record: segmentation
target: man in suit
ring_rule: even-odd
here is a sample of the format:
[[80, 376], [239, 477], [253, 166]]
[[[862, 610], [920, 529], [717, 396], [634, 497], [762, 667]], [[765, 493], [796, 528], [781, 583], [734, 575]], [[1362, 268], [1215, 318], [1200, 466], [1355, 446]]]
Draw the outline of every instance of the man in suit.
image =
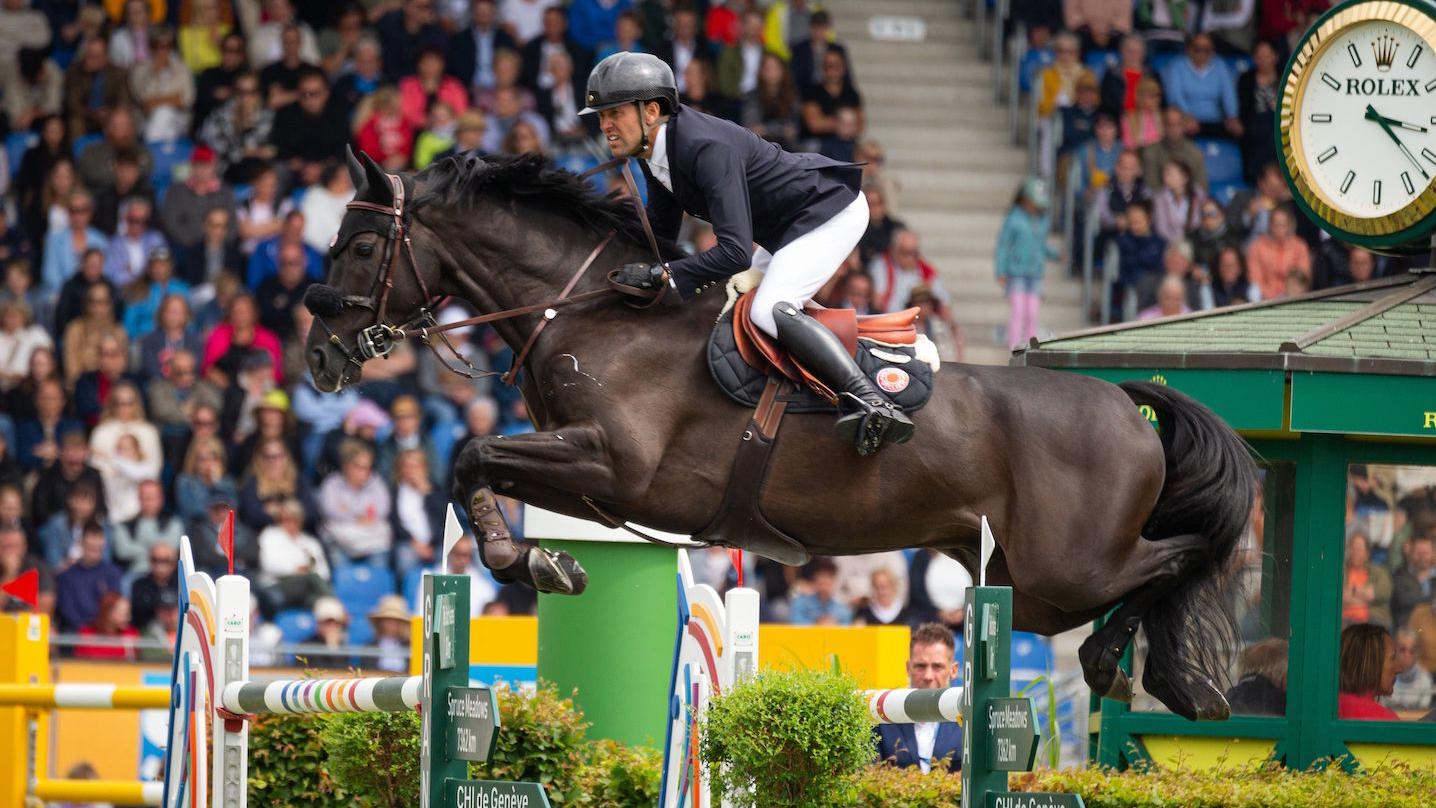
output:
[[537, 96], [551, 88], [552, 76], [548, 69], [550, 56], [558, 50], [568, 55], [573, 65], [573, 84], [575, 96], [581, 97], [584, 90], [582, 83], [584, 77], [588, 75], [591, 54], [568, 35], [568, 23], [566, 13], [561, 5], [552, 5], [544, 11], [542, 19], [542, 33], [522, 47], [523, 66], [519, 82]]
[[[924, 774], [929, 772], [933, 764], [946, 765], [949, 771], [956, 772], [961, 768], [963, 735], [961, 727], [955, 722], [920, 722], [908, 724], [879, 724], [873, 729], [878, 761], [900, 767], [919, 766]], [[955, 642], [952, 632], [941, 623], [924, 623], [912, 631], [907, 668], [910, 688], [947, 688], [956, 676], [958, 667], [955, 658]]]
[[446, 64], [448, 72], [463, 83], [468, 90], [489, 90], [495, 86], [494, 59], [500, 49], [519, 50], [518, 46], [508, 32], [498, 27], [496, 22], [497, 12], [494, 0], [475, 0], [471, 9], [471, 26], [452, 34], [449, 38], [446, 56]]
[[912, 436], [913, 422], [870, 381], [834, 334], [801, 311], [858, 243], [869, 222], [865, 196], [860, 193], [861, 167], [813, 154], [792, 154], [735, 124], [680, 105], [673, 71], [653, 55], [621, 52], [602, 60], [589, 77], [583, 114], [598, 114], [602, 132], [614, 157], [638, 157], [649, 188], [648, 215], [658, 235], [675, 238], [685, 213], [710, 222], [718, 244], [699, 254], [664, 263], [627, 265], [618, 270], [618, 282], [652, 292], [668, 287], [685, 301], [750, 266], [767, 273], [755, 292], [751, 318], [837, 395], [840, 414], [837, 424], [839, 437], [853, 444], [860, 455], [873, 454], [887, 442], [903, 443]]

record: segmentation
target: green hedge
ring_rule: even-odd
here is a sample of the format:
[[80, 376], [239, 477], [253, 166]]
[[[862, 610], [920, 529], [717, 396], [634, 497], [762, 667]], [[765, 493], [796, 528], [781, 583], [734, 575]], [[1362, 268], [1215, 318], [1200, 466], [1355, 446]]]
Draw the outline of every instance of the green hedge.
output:
[[[416, 712], [397, 713], [351, 713], [308, 717], [266, 716], [257, 721], [251, 731], [250, 795], [252, 804], [317, 808], [405, 808], [418, 804], [421, 716]], [[583, 716], [570, 699], [560, 698], [554, 686], [545, 684], [532, 696], [496, 689], [502, 726], [490, 762], [470, 765], [470, 778], [517, 780], [542, 783], [552, 806], [610, 808], [657, 804], [661, 770], [661, 755], [649, 749], [630, 750], [609, 742], [588, 740]]]
[[[873, 752], [866, 710], [849, 679], [832, 673], [764, 673], [715, 701], [704, 722], [703, 759], [730, 762], [709, 779], [716, 789], [729, 789], [755, 806], [817, 806], [821, 808], [946, 808], [960, 803], [961, 778], [939, 771], [924, 776], [918, 770], [869, 765]], [[407, 713], [261, 718], [251, 728], [250, 798], [252, 804], [314, 808], [388, 808], [418, 804], [419, 715]], [[1012, 776], [1014, 791], [1051, 791], [1081, 794], [1088, 808], [1431, 808], [1436, 805], [1436, 770], [1387, 765], [1345, 775], [1337, 765], [1320, 772], [1294, 772], [1275, 766], [1232, 767], [1211, 771], [1164, 769], [1118, 772], [1099, 769], [1048, 771]], [[497, 690], [502, 726], [492, 761], [470, 767], [474, 778], [536, 781], [543, 784], [555, 808], [630, 808], [657, 804], [661, 772], [660, 753], [587, 738], [583, 714], [548, 684], [531, 697]]]

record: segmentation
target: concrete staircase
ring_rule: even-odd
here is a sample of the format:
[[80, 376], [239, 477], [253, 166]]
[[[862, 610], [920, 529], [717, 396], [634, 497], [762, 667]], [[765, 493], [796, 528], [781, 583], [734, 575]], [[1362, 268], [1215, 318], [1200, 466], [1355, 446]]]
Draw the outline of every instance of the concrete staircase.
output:
[[[1010, 355], [997, 333], [1006, 329], [1007, 305], [993, 277], [993, 258], [999, 227], [1027, 170], [1025, 149], [1012, 145], [1007, 132], [1007, 110], [994, 100], [991, 64], [978, 58], [972, 21], [962, 19], [960, 0], [826, 0], [823, 5], [833, 16], [840, 41], [847, 45], [866, 110], [868, 135], [882, 143], [887, 153], [887, 170], [899, 186], [897, 214], [919, 234], [925, 255], [942, 274], [967, 340], [966, 362], [1005, 365]], [[1048, 270], [1042, 313], [1042, 329], [1060, 332], [1083, 326], [1080, 286], [1055, 265]], [[926, 40], [921, 42], [875, 41], [869, 34], [869, 18], [875, 14], [918, 17], [926, 22]]]

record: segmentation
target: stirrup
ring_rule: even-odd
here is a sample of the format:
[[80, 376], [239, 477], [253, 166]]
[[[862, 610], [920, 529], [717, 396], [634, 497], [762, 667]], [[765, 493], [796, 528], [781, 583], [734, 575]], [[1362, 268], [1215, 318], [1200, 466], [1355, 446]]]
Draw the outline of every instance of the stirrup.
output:
[[852, 393], [842, 392], [839, 397], [854, 404], [854, 408], [840, 415], [835, 427], [841, 439], [853, 444], [860, 457], [875, 454], [888, 442], [899, 444], [909, 442], [913, 433], [913, 426], [901, 409], [891, 402], [884, 400], [878, 405], [870, 404]]

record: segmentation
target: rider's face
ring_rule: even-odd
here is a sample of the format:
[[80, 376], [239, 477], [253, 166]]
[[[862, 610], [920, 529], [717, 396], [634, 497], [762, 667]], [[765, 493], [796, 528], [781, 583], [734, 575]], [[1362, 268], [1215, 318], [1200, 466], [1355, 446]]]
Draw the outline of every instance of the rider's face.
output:
[[[643, 138], [643, 133], [637, 106], [632, 104], [623, 104], [617, 107], [599, 111], [600, 127], [613, 156], [631, 155], [638, 149]], [[651, 128], [658, 118], [658, 105], [654, 103], [644, 104], [644, 117]]]

